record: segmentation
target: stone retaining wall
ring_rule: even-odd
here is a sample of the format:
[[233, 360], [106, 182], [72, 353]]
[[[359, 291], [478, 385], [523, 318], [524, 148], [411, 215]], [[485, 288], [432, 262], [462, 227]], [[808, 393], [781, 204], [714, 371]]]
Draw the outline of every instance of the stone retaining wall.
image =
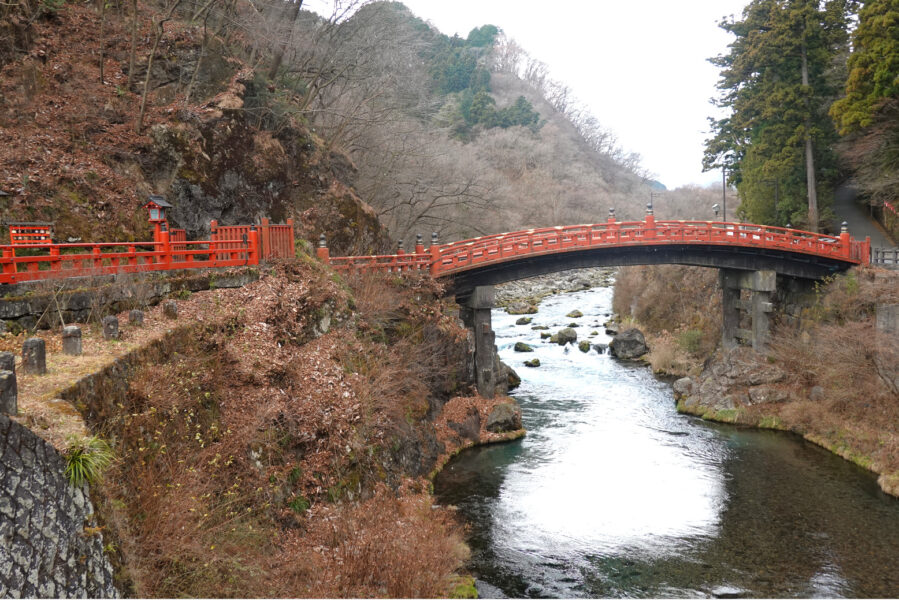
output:
[[98, 321], [104, 316], [133, 308], [143, 308], [157, 303], [172, 294], [193, 292], [217, 288], [241, 287], [259, 278], [259, 271], [253, 268], [233, 268], [167, 272], [53, 280], [0, 286], [0, 334], [7, 328], [11, 330], [40, 328], [46, 329], [60, 325], [60, 315], [67, 325], [76, 321], [82, 323], [90, 319]]
[[113, 569], [104, 552], [102, 534], [95, 521], [94, 509], [85, 487], [76, 488], [69, 484], [65, 475], [65, 461], [52, 446], [23, 426], [0, 414], [0, 555], [0, 597], [119, 597], [113, 582]]

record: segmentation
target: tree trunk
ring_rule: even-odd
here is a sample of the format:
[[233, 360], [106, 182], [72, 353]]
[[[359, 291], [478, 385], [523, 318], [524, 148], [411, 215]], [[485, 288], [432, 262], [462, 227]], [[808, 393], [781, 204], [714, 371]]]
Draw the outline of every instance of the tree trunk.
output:
[[[809, 231], [818, 232], [818, 218], [819, 220], [817, 201], [815, 170], [812, 139], [811, 138], [811, 119], [809, 115], [806, 118], [805, 149], [808, 195], [808, 209]], [[809, 82], [807, 58], [807, 51], [804, 42], [801, 49], [802, 86], [809, 87]]]
[[128, 77], [126, 87], [130, 90], [133, 81], [133, 77], [135, 66], [135, 60], [137, 40], [137, 21], [138, 17], [137, 0], [132, 0], [131, 3], [132, 16], [131, 31], [131, 43], [129, 55], [129, 60]]
[[106, 0], [100, 0], [100, 25], [99, 38], [100, 42], [99, 61], [99, 73], [101, 85], [105, 83], [104, 65], [105, 61], [105, 31], [106, 9]]
[[166, 16], [158, 21], [155, 28], [154, 43], [148, 57], [147, 70], [143, 85], [141, 102], [138, 119], [136, 126], [136, 133], [140, 134], [142, 131], [149, 88], [149, 84], [154, 57], [164, 33], [164, 25], [172, 16], [177, 7], [181, 2], [181, 0], [175, 0], [167, 12]]
[[298, 17], [303, 1], [304, 0], [296, 0], [294, 6], [292, 17], [288, 20], [290, 24], [282, 42], [275, 55], [270, 69], [268, 75], [268, 80], [273, 80], [277, 74], [283, 60], [284, 55], [289, 44], [294, 25]]

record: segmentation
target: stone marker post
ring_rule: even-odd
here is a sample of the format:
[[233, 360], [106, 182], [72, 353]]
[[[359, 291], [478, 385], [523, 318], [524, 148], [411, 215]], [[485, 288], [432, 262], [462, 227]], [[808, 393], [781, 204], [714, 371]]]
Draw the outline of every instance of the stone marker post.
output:
[[109, 340], [114, 340], [119, 338], [119, 322], [117, 317], [111, 314], [110, 316], [104, 317], [102, 321], [103, 333], [104, 339]]
[[17, 415], [17, 387], [16, 376], [14, 372], [9, 370], [0, 370], [0, 413], [11, 415]]
[[164, 316], [170, 319], [178, 319], [178, 307], [177, 302], [173, 300], [170, 300], [163, 303], [163, 312]]
[[9, 352], [0, 352], [0, 370], [5, 370], [15, 372], [15, 357], [13, 353]]
[[82, 333], [80, 328], [73, 325], [63, 327], [62, 338], [62, 349], [64, 354], [74, 356], [80, 356], [82, 353]]
[[22, 366], [25, 372], [29, 374], [43, 375], [46, 374], [46, 345], [44, 340], [40, 338], [29, 338], [23, 343], [22, 358]]
[[132, 309], [129, 313], [129, 324], [136, 326], [143, 326], [144, 315], [143, 311], [136, 309]]

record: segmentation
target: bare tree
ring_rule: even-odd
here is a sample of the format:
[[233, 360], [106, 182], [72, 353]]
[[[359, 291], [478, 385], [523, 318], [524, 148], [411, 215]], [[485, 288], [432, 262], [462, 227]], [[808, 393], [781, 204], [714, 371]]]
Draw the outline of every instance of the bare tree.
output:
[[147, 69], [142, 91], [141, 102], [138, 119], [135, 130], [139, 134], [142, 132], [151, 75], [154, 58], [160, 42], [164, 34], [164, 24], [171, 19], [175, 11], [183, 0], [169, 0], [164, 15], [158, 19], [154, 19], [154, 42], [148, 57]]

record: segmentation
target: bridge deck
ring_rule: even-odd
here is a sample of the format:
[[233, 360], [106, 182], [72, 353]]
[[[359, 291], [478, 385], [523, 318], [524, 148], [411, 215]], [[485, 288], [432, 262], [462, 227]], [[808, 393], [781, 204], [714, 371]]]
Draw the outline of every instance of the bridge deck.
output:
[[[609, 221], [605, 223], [536, 229], [492, 235], [440, 245], [432, 245], [427, 251], [419, 243], [414, 252], [380, 256], [328, 257], [326, 247], [323, 255], [338, 270], [386, 271], [397, 272], [427, 269], [435, 277], [466, 278], [475, 271], [483, 273], [492, 272], [494, 280], [502, 279], [500, 270], [519, 271], [526, 276], [559, 268], [605, 264], [658, 264], [667, 262], [743, 269], [770, 268], [782, 273], [801, 277], [818, 278], [834, 271], [870, 261], [870, 241], [853, 240], [846, 231], [836, 236], [785, 228], [739, 223], [688, 221], [655, 221], [650, 213], [644, 221], [626, 222]], [[595, 251], [606, 250], [601, 256]]]

